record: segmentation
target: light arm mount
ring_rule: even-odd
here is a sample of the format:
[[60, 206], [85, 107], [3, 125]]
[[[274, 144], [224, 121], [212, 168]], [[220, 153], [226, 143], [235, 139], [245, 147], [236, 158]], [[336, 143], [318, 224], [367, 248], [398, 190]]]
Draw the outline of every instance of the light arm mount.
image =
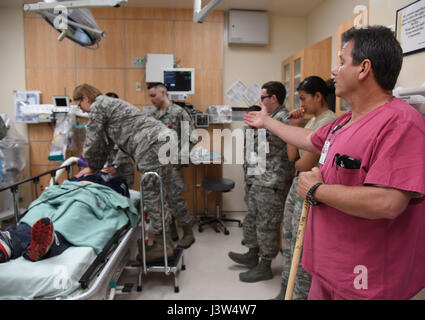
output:
[[210, 0], [210, 2], [202, 8], [202, 0], [194, 0], [193, 21], [193, 22], [198, 23], [202, 23], [213, 10], [220, 4], [222, 0]]

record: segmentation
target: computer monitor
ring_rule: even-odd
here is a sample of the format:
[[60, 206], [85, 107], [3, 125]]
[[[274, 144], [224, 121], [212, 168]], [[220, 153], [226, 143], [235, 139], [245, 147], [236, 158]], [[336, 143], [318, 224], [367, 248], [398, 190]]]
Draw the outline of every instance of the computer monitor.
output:
[[53, 96], [53, 103], [55, 107], [68, 107], [70, 106], [69, 101], [69, 97], [67, 96]]
[[180, 95], [195, 94], [195, 68], [171, 68], [169, 69], [163, 69], [163, 75], [164, 77], [163, 82], [167, 89], [169, 93], [173, 95]]

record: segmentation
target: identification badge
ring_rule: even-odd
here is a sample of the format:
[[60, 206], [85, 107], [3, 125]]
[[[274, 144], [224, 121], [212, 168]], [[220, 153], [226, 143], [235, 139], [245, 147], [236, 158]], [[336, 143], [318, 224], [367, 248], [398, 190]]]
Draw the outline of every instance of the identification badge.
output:
[[326, 141], [322, 150], [321, 156], [319, 162], [319, 164], [324, 165], [329, 149], [330, 145], [330, 141], [328, 141], [330, 140]]

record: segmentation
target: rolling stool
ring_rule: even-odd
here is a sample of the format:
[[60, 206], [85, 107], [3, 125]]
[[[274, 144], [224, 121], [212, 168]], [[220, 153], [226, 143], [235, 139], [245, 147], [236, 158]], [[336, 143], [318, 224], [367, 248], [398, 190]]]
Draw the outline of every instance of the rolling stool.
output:
[[[212, 218], [208, 218], [202, 217], [197, 231], [202, 232], [203, 230], [203, 225], [210, 224], [214, 223], [216, 225], [215, 230], [217, 232], [221, 232], [217, 228], [217, 226], [222, 226], [224, 235], [229, 235], [229, 232], [222, 221], [238, 222], [240, 228], [242, 225], [241, 220], [233, 219], [222, 218], [221, 212], [221, 208], [219, 202], [218, 192], [228, 192], [232, 190], [235, 186], [235, 182], [231, 179], [217, 178], [212, 179], [206, 179], [202, 182], [202, 186], [204, 190], [217, 192], [216, 199], [216, 217]], [[207, 208], [207, 200], [205, 202]], [[202, 218], [206, 219], [202, 222]], [[207, 199], [207, 195], [204, 197]]]

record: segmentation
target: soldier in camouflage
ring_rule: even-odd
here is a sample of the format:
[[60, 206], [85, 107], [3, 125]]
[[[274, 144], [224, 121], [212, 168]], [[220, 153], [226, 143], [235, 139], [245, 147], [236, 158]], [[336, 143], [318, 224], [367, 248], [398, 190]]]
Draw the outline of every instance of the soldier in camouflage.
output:
[[122, 151], [115, 145], [112, 150], [107, 159], [105, 166], [102, 170], [102, 172], [122, 177], [126, 181], [129, 188], [133, 188], [134, 182], [134, 166], [130, 157]]
[[[101, 171], [112, 175], [116, 175], [121, 177], [126, 180], [127, 184], [130, 189], [133, 188], [134, 182], [134, 166], [130, 156], [129, 156], [119, 149], [115, 144], [111, 152], [108, 156], [105, 166]], [[105, 93], [105, 95], [112, 98], [119, 98], [118, 94], [111, 92]]]
[[[163, 123], [169, 128], [175, 130], [178, 136], [179, 150], [183, 151], [182, 144], [182, 128], [185, 124], [189, 130], [189, 138], [194, 128], [192, 119], [188, 112], [178, 105], [170, 102], [165, 84], [159, 83], [151, 83], [148, 87], [148, 93], [151, 100], [156, 109], [151, 116]], [[169, 181], [171, 186], [169, 195], [169, 203], [172, 209], [173, 218], [177, 221], [178, 225], [183, 229], [183, 237], [177, 242], [177, 246], [181, 248], [187, 249], [193, 244], [195, 240], [193, 232], [194, 217], [188, 211], [187, 205], [182, 195], [184, 188], [184, 179], [182, 171], [182, 165], [175, 163], [172, 167], [172, 172]], [[178, 234], [176, 230], [173, 240], [178, 239]], [[172, 220], [171, 229], [175, 228], [175, 222]], [[191, 145], [195, 144], [197, 141], [190, 140]]]
[[[138, 170], [142, 173], [155, 171], [161, 178], [170, 176], [171, 164], [165, 164], [158, 156], [160, 148], [166, 143], [166, 139], [160, 139], [160, 137], [174, 137], [175, 133], [158, 120], [144, 114], [136, 107], [120, 99], [114, 99], [101, 94], [97, 88], [87, 84], [83, 84], [75, 88], [73, 98], [84, 111], [89, 113], [89, 118], [87, 126], [85, 143], [83, 149], [83, 155], [87, 161], [88, 167], [79, 172], [76, 177], [97, 173], [103, 168], [107, 158], [115, 144], [125, 153], [133, 158]], [[163, 229], [160, 205], [159, 180], [153, 175], [147, 175], [144, 180], [144, 200], [149, 216], [154, 237], [153, 245], [148, 247], [146, 251], [146, 257], [148, 262], [163, 258], [163, 252], [164, 244], [162, 235]], [[165, 227], [167, 233], [171, 220], [171, 214], [167, 201], [164, 201]], [[173, 257], [174, 248], [168, 235], [166, 239], [167, 256]], [[168, 183], [163, 183], [164, 199], [169, 189]]]
[[[271, 261], [277, 256], [279, 249], [280, 224], [282, 220], [285, 200], [294, 175], [294, 164], [288, 160], [286, 149], [286, 143], [273, 134], [266, 132], [261, 132], [267, 139], [260, 139], [261, 130], [256, 130], [254, 134], [254, 141], [258, 141], [258, 150], [265, 149], [266, 156], [261, 158], [260, 154], [254, 162], [252, 158], [252, 153], [246, 152], [246, 183], [248, 212], [243, 223], [243, 237], [244, 245], [250, 249], [244, 254], [229, 252], [229, 257], [236, 262], [247, 266], [251, 269], [238, 275], [242, 282], [256, 282], [273, 278], [271, 267]], [[273, 119], [288, 123], [288, 110], [283, 106], [286, 95], [286, 89], [282, 83], [273, 81], [263, 84], [261, 91], [261, 102]], [[261, 161], [265, 162], [265, 166], [261, 166]]]

